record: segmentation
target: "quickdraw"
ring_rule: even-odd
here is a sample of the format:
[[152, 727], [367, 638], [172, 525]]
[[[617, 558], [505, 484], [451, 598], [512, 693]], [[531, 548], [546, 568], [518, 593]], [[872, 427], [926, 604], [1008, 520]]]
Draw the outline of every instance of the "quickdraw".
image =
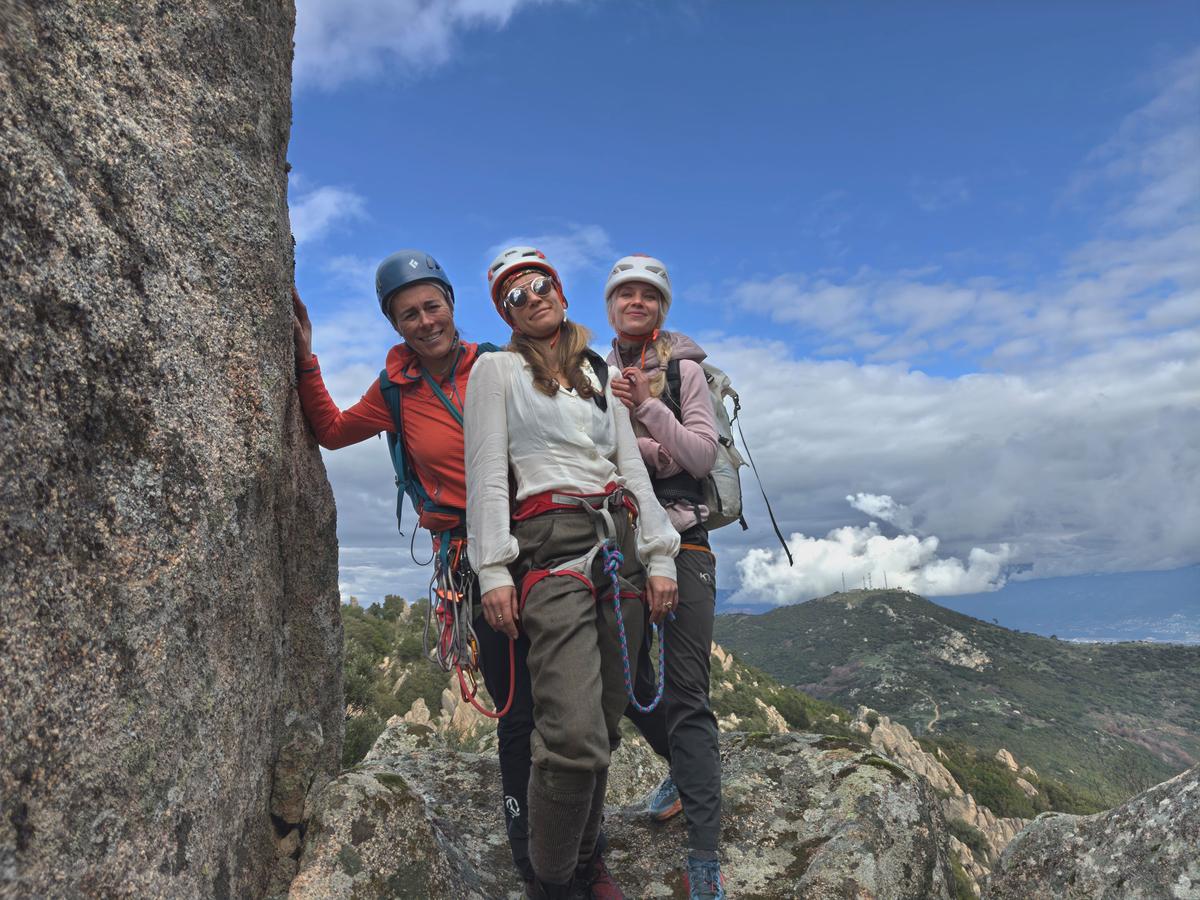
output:
[[445, 672], [456, 672], [462, 697], [487, 718], [500, 719], [511, 709], [515, 694], [515, 641], [509, 638], [509, 695], [502, 709], [492, 712], [476, 700], [478, 692], [479, 649], [478, 638], [471, 622], [470, 598], [473, 594], [476, 576], [466, 559], [464, 538], [452, 538], [448, 532], [437, 536], [438, 545], [433, 577], [430, 583], [429, 600], [423, 634], [423, 646], [426, 657]]

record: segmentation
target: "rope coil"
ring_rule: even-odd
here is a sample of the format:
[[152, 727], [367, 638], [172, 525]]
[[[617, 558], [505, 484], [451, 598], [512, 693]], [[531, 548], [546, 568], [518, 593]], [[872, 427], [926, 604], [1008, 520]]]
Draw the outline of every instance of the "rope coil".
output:
[[[471, 596], [475, 574], [465, 560], [461, 540], [443, 540], [437, 555], [429, 590], [429, 598], [423, 635], [423, 650], [429, 661], [447, 673], [454, 671], [457, 675], [462, 698], [487, 718], [500, 719], [511, 709], [515, 695], [515, 641], [509, 638], [509, 695], [503, 708], [494, 712], [481, 705], [476, 698], [478, 693], [479, 649], [478, 638], [471, 621], [470, 603], [463, 601]], [[430, 640], [436, 619], [436, 642]]]

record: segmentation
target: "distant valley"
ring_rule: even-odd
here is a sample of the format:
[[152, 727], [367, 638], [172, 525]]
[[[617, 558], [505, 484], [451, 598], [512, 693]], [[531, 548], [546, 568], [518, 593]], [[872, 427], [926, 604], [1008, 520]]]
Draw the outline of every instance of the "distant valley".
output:
[[861, 703], [891, 715], [919, 736], [962, 742], [991, 753], [1006, 747], [1023, 761], [1089, 797], [1098, 807], [1112, 805], [1200, 761], [1200, 647], [1135, 644], [1078, 644], [1018, 632], [955, 612], [907, 592], [875, 590], [840, 593], [758, 615], [722, 615], [717, 618], [715, 640], [787, 685], [852, 709]]

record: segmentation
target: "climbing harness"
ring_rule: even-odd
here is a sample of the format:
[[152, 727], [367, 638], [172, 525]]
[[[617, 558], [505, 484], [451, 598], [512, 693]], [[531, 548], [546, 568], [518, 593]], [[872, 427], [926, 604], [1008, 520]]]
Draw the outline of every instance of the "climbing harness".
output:
[[[380, 374], [380, 389], [392, 415], [394, 430], [387, 434], [389, 453], [396, 473], [397, 497], [397, 527], [401, 527], [404, 496], [408, 496], [418, 516], [447, 526], [432, 531], [435, 551], [423, 635], [423, 648], [426, 658], [444, 671], [456, 673], [463, 699], [485, 716], [498, 719], [510, 710], [515, 694], [515, 641], [509, 638], [509, 695], [504, 707], [493, 713], [478, 701], [479, 643], [471, 621], [472, 599], [476, 593], [477, 579], [467, 557], [464, 530], [465, 515], [461, 509], [436, 503], [432, 500], [413, 468], [403, 441], [403, 415], [400, 385], [390, 380], [385, 369]], [[466, 353], [466, 347], [459, 346], [449, 374], [450, 397], [423, 365], [419, 375], [461, 428], [463, 422], [462, 403], [457, 387], [458, 368]], [[477, 354], [500, 349], [491, 344], [479, 344]]]
[[634, 692], [629, 651], [621, 603], [623, 599], [642, 599], [641, 593], [631, 589], [622, 590], [619, 572], [624, 559], [615, 539], [616, 531], [611, 511], [624, 510], [629, 515], [631, 524], [636, 523], [638, 509], [632, 495], [624, 488], [612, 482], [599, 494], [576, 494], [552, 491], [534, 495], [518, 503], [513, 515], [513, 521], [521, 521], [555, 510], [583, 511], [590, 516], [598, 541], [584, 554], [550, 569], [532, 570], [525, 575], [521, 587], [519, 608], [523, 609], [530, 590], [544, 578], [556, 576], [573, 577], [586, 585], [596, 602], [600, 601], [599, 592], [588, 576], [598, 553], [602, 558], [602, 571], [610, 578], [613, 594], [613, 605], [619, 640], [624, 681], [627, 697], [635, 709], [644, 713], [654, 710], [662, 700], [665, 682], [665, 631], [660, 625], [652, 624], [653, 633], [657, 639], [659, 661], [655, 697], [647, 706], [639, 702]]

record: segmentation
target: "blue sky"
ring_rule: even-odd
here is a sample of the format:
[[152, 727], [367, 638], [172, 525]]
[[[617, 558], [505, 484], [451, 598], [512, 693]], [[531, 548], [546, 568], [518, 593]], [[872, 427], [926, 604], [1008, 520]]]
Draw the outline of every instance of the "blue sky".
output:
[[[669, 325], [697, 337], [743, 391], [746, 434], [800, 561], [790, 570], [772, 550], [765, 514], [751, 502], [749, 533], [718, 532], [722, 586], [777, 603], [814, 595], [871, 572], [933, 595], [998, 587], [1006, 578], [1171, 567], [1200, 560], [1199, 489], [1200, 335], [1200, 17], [1194, 4], [970, 4], [569, 3], [474, 0], [333, 3], [299, 0], [290, 193], [299, 285], [314, 314], [315, 344], [336, 399], [347, 406], [368, 387], [393, 339], [374, 304], [371, 277], [376, 261], [400, 246], [422, 246], [439, 258], [457, 285], [459, 325], [476, 340], [506, 337], [486, 298], [483, 270], [497, 247], [519, 240], [537, 242], [563, 270], [571, 314], [607, 341], [601, 289], [610, 262], [628, 252], [652, 252], [668, 262], [677, 293]], [[325, 456], [338, 503], [343, 592], [371, 599], [388, 591], [416, 595], [427, 577], [392, 538], [387, 460], [379, 441]]]

